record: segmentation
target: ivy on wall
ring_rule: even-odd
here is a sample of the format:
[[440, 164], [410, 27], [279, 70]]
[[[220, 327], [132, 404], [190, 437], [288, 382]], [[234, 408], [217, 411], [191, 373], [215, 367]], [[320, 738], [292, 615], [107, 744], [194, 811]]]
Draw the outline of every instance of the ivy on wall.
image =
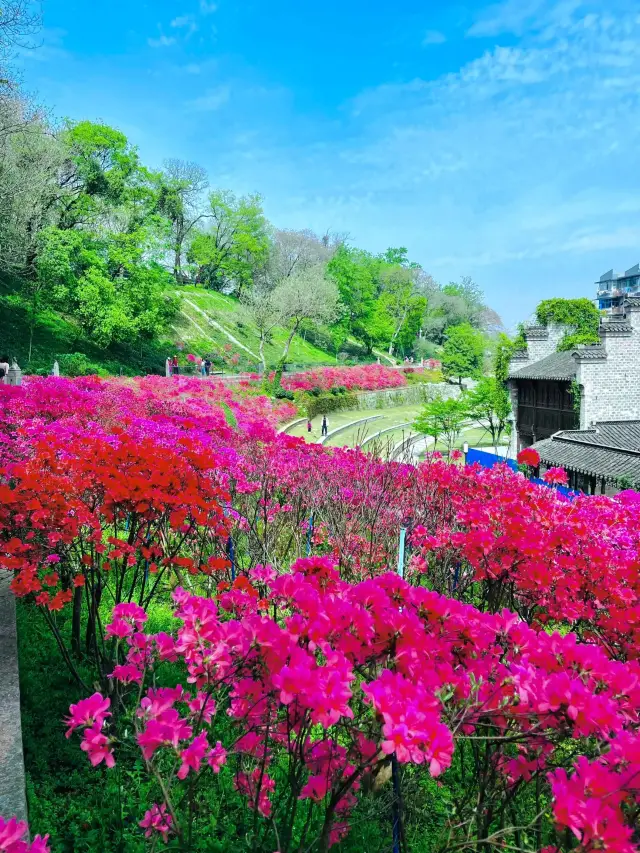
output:
[[569, 326], [573, 330], [565, 334], [558, 346], [558, 351], [568, 351], [581, 344], [595, 344], [599, 342], [598, 332], [600, 317], [600, 313], [593, 303], [587, 298], [572, 299], [555, 298], [541, 301], [536, 310], [536, 318], [538, 323], [545, 326], [551, 323]]

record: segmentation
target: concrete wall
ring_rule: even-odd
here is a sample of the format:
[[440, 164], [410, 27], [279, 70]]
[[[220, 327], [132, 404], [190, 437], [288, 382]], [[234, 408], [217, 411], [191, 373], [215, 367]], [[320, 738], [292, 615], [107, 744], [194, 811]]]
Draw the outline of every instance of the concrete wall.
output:
[[2, 686], [0, 690], [0, 815], [8, 819], [14, 815], [25, 821], [27, 817], [20, 709], [15, 606], [15, 596], [9, 589], [10, 577], [8, 572], [0, 571], [0, 682]]
[[445, 383], [421, 383], [400, 388], [377, 391], [366, 391], [357, 393], [358, 402], [356, 408], [362, 410], [381, 409], [396, 406], [424, 403], [438, 395], [446, 399], [459, 397], [461, 393], [460, 386]]

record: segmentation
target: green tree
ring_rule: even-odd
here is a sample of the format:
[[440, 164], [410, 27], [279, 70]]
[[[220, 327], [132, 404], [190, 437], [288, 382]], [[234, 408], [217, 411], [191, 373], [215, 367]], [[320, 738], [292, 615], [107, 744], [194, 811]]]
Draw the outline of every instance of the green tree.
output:
[[366, 347], [367, 352], [371, 354], [375, 340], [375, 328], [371, 328], [375, 317], [377, 290], [376, 281], [380, 262], [367, 252], [341, 245], [327, 265], [327, 273], [336, 282], [341, 302], [344, 307], [344, 317], [349, 333]]
[[444, 399], [439, 395], [428, 402], [414, 422], [414, 428], [419, 432], [433, 438], [435, 446], [442, 437], [449, 456], [456, 445], [465, 422], [469, 417], [469, 410], [466, 397]]
[[154, 242], [145, 228], [129, 233], [100, 234], [87, 230], [69, 230], [50, 227], [40, 233], [36, 269], [37, 282], [53, 304], [77, 316], [81, 324], [98, 346], [107, 347], [114, 342], [150, 339], [165, 327], [175, 310], [175, 300], [166, 296], [165, 289], [172, 279], [154, 256]]
[[481, 423], [491, 434], [493, 447], [497, 455], [501, 437], [508, 431], [511, 408], [508, 391], [502, 381], [495, 377], [482, 377], [468, 395], [467, 402], [470, 417]]
[[68, 153], [58, 179], [58, 228], [67, 229], [95, 224], [96, 220], [107, 213], [109, 209], [126, 202], [128, 191], [140, 176], [141, 167], [136, 149], [131, 146], [124, 134], [106, 125], [84, 121], [76, 123], [69, 123], [60, 134], [60, 140]]
[[379, 274], [381, 292], [377, 302], [377, 315], [383, 320], [382, 329], [386, 327], [384, 341], [388, 348], [389, 355], [393, 355], [399, 344], [411, 344], [418, 333], [427, 303], [426, 298], [417, 292], [414, 270], [395, 264], [384, 264]]
[[483, 334], [468, 324], [463, 324], [448, 329], [442, 357], [443, 372], [447, 378], [456, 377], [461, 385], [462, 378], [466, 377], [475, 378], [481, 374], [485, 348], [485, 343]]
[[187, 259], [198, 266], [198, 280], [208, 287], [218, 290], [231, 284], [239, 297], [244, 289], [251, 286], [257, 276], [264, 268], [269, 256], [269, 238], [266, 218], [264, 216], [261, 197], [257, 194], [237, 197], [232, 191], [216, 190], [210, 194], [208, 216], [210, 224], [207, 230], [199, 232], [193, 237]]
[[512, 340], [504, 333], [500, 333], [497, 338], [494, 355], [494, 375], [497, 381], [506, 386], [510, 366], [510, 362], [514, 352], [517, 348], [517, 342]]

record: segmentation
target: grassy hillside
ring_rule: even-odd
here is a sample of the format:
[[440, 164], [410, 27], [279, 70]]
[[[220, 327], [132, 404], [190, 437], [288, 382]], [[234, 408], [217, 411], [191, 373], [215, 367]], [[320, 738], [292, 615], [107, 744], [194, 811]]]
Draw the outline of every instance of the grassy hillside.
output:
[[[200, 355], [214, 354], [223, 350], [236, 354], [240, 357], [239, 365], [245, 367], [256, 367], [259, 361], [259, 335], [254, 325], [247, 316], [238, 300], [214, 291], [205, 290], [195, 286], [181, 286], [174, 291], [180, 298], [180, 309], [172, 325], [176, 336], [175, 340], [183, 342], [188, 350]], [[305, 339], [306, 335], [301, 336], [295, 335], [288, 357], [290, 362], [303, 365], [336, 364], [336, 357], [325, 349]], [[275, 364], [281, 355], [287, 335], [284, 329], [279, 328], [274, 330], [271, 340], [264, 348], [268, 364]]]
[[[235, 370], [256, 369], [258, 362], [259, 339], [256, 329], [246, 316], [239, 302], [234, 298], [193, 286], [179, 287], [180, 307], [169, 331], [159, 340], [153, 342], [136, 340], [129, 345], [115, 345], [106, 350], [96, 347], [73, 319], [49, 309], [40, 310], [36, 319], [31, 357], [29, 362], [29, 305], [22, 295], [19, 281], [5, 277], [0, 280], [0, 355], [15, 357], [25, 372], [49, 373], [56, 358], [64, 374], [96, 372], [133, 375], [144, 373], [163, 373], [166, 355], [175, 353], [178, 342], [184, 344], [184, 352], [222, 357], [228, 361], [237, 354]], [[290, 362], [301, 365], [336, 364], [335, 354], [329, 352], [331, 340], [319, 330], [310, 330], [293, 339], [289, 357]], [[268, 363], [275, 363], [281, 354], [286, 336], [285, 329], [276, 329], [269, 344], [265, 347]], [[348, 355], [356, 360], [364, 354], [354, 345]]]

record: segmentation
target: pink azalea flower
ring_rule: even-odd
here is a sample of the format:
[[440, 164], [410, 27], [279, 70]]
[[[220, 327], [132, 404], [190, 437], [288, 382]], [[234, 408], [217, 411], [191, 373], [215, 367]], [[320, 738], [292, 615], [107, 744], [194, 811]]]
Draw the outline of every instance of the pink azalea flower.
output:
[[145, 830], [145, 837], [150, 838], [155, 833], [161, 835], [164, 842], [167, 842], [169, 834], [173, 831], [172, 826], [172, 817], [167, 811], [166, 805], [164, 803], [160, 805], [154, 803], [151, 808], [145, 812], [144, 818], [139, 822], [139, 826]]

